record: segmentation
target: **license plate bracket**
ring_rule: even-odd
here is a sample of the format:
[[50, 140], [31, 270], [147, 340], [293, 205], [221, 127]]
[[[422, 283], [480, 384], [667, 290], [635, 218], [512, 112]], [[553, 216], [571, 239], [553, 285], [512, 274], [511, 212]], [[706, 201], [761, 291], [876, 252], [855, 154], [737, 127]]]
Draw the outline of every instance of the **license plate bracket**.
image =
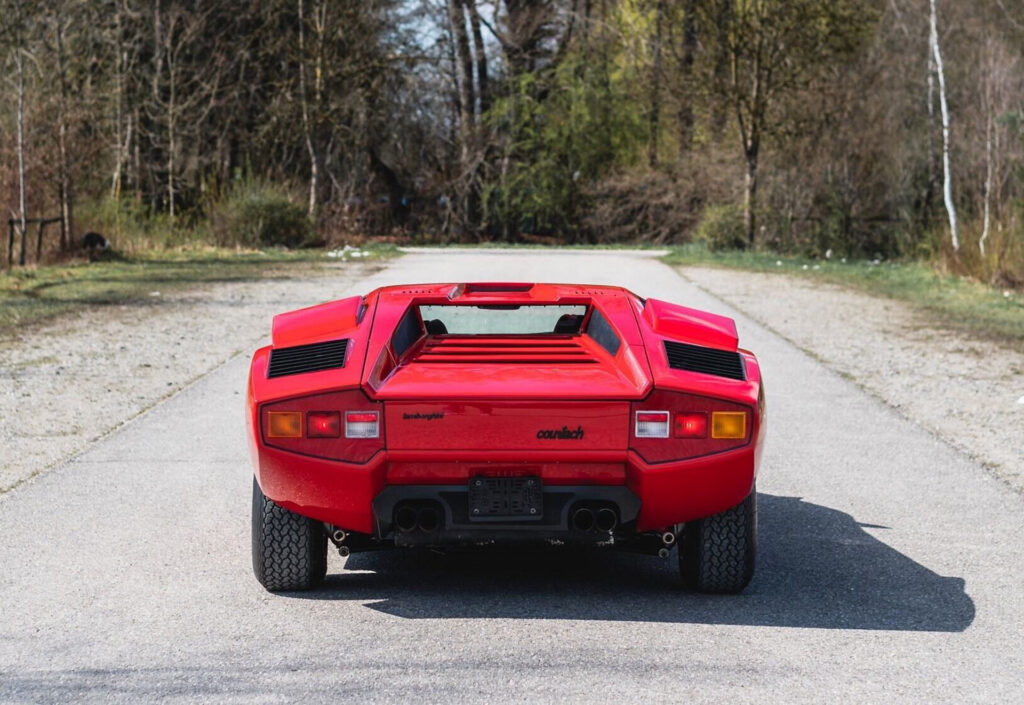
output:
[[496, 477], [474, 476], [468, 482], [469, 521], [480, 522], [525, 521], [540, 521], [543, 516], [543, 501], [542, 482], [539, 477]]

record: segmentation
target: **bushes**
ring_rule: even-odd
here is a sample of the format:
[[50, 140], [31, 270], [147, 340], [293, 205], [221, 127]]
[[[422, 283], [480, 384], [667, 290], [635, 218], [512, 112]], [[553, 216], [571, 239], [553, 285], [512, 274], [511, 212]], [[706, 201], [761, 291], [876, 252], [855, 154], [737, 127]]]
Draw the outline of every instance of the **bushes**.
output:
[[710, 251], [744, 249], [748, 243], [745, 234], [743, 207], [731, 204], [708, 206], [703, 212], [702, 217], [695, 234], [694, 240], [705, 245]]
[[294, 203], [283, 189], [267, 184], [252, 182], [243, 182], [232, 189], [224, 199], [214, 204], [211, 210], [210, 221], [212, 231], [217, 244], [223, 246], [280, 246], [292, 248], [306, 244], [312, 239], [313, 228], [304, 208]]

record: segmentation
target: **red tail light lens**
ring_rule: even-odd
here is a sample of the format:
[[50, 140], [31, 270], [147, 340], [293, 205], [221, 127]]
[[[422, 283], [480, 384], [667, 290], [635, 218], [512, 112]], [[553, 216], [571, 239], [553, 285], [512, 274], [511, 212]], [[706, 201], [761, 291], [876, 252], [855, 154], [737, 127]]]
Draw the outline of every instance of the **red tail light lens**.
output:
[[307, 437], [312, 438], [338, 438], [340, 435], [340, 412], [335, 411], [331, 412], [316, 411], [307, 413]]
[[346, 412], [345, 434], [346, 438], [377, 438], [379, 435], [379, 414], [375, 411], [370, 412]]
[[707, 414], [702, 412], [697, 412], [693, 413], [678, 413], [675, 417], [675, 425], [674, 434], [676, 438], [706, 438], [707, 434]]

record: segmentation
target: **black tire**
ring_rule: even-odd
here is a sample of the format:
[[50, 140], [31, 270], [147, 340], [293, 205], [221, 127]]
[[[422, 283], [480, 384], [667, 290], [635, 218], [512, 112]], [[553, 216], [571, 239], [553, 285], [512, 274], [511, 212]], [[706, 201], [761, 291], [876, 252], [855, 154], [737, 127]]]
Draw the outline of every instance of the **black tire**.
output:
[[732, 508], [718, 514], [686, 524], [679, 547], [680, 572], [685, 586], [703, 593], [734, 594], [742, 591], [753, 578], [757, 546], [757, 510], [756, 491], [752, 491], [744, 501]]
[[311, 589], [325, 579], [327, 563], [327, 538], [323, 524], [280, 507], [265, 496], [254, 478], [253, 482], [252, 529], [252, 556], [254, 573], [259, 582], [269, 591], [298, 591]]

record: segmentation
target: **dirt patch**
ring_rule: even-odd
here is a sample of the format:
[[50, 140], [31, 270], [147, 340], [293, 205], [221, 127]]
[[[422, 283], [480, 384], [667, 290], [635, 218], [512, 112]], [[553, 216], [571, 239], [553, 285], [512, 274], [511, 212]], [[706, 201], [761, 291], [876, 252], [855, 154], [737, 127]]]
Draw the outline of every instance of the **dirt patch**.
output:
[[780, 274], [766, 274], [720, 269], [685, 267], [679, 271], [691, 281], [781, 335], [917, 422], [971, 455], [1020, 492], [1024, 492], [1024, 353], [1019, 350], [938, 328], [923, 315], [903, 303]]
[[[296, 266], [293, 276], [209, 285], [184, 291], [164, 292], [155, 284], [146, 303], [98, 307], [41, 325], [0, 341], [0, 494], [85, 448], [90, 443], [242, 351], [249, 351], [269, 335], [271, 317], [276, 313], [336, 298], [345, 290], [377, 269], [379, 265], [347, 263], [318, 266]], [[241, 396], [228, 413], [240, 413]]]

